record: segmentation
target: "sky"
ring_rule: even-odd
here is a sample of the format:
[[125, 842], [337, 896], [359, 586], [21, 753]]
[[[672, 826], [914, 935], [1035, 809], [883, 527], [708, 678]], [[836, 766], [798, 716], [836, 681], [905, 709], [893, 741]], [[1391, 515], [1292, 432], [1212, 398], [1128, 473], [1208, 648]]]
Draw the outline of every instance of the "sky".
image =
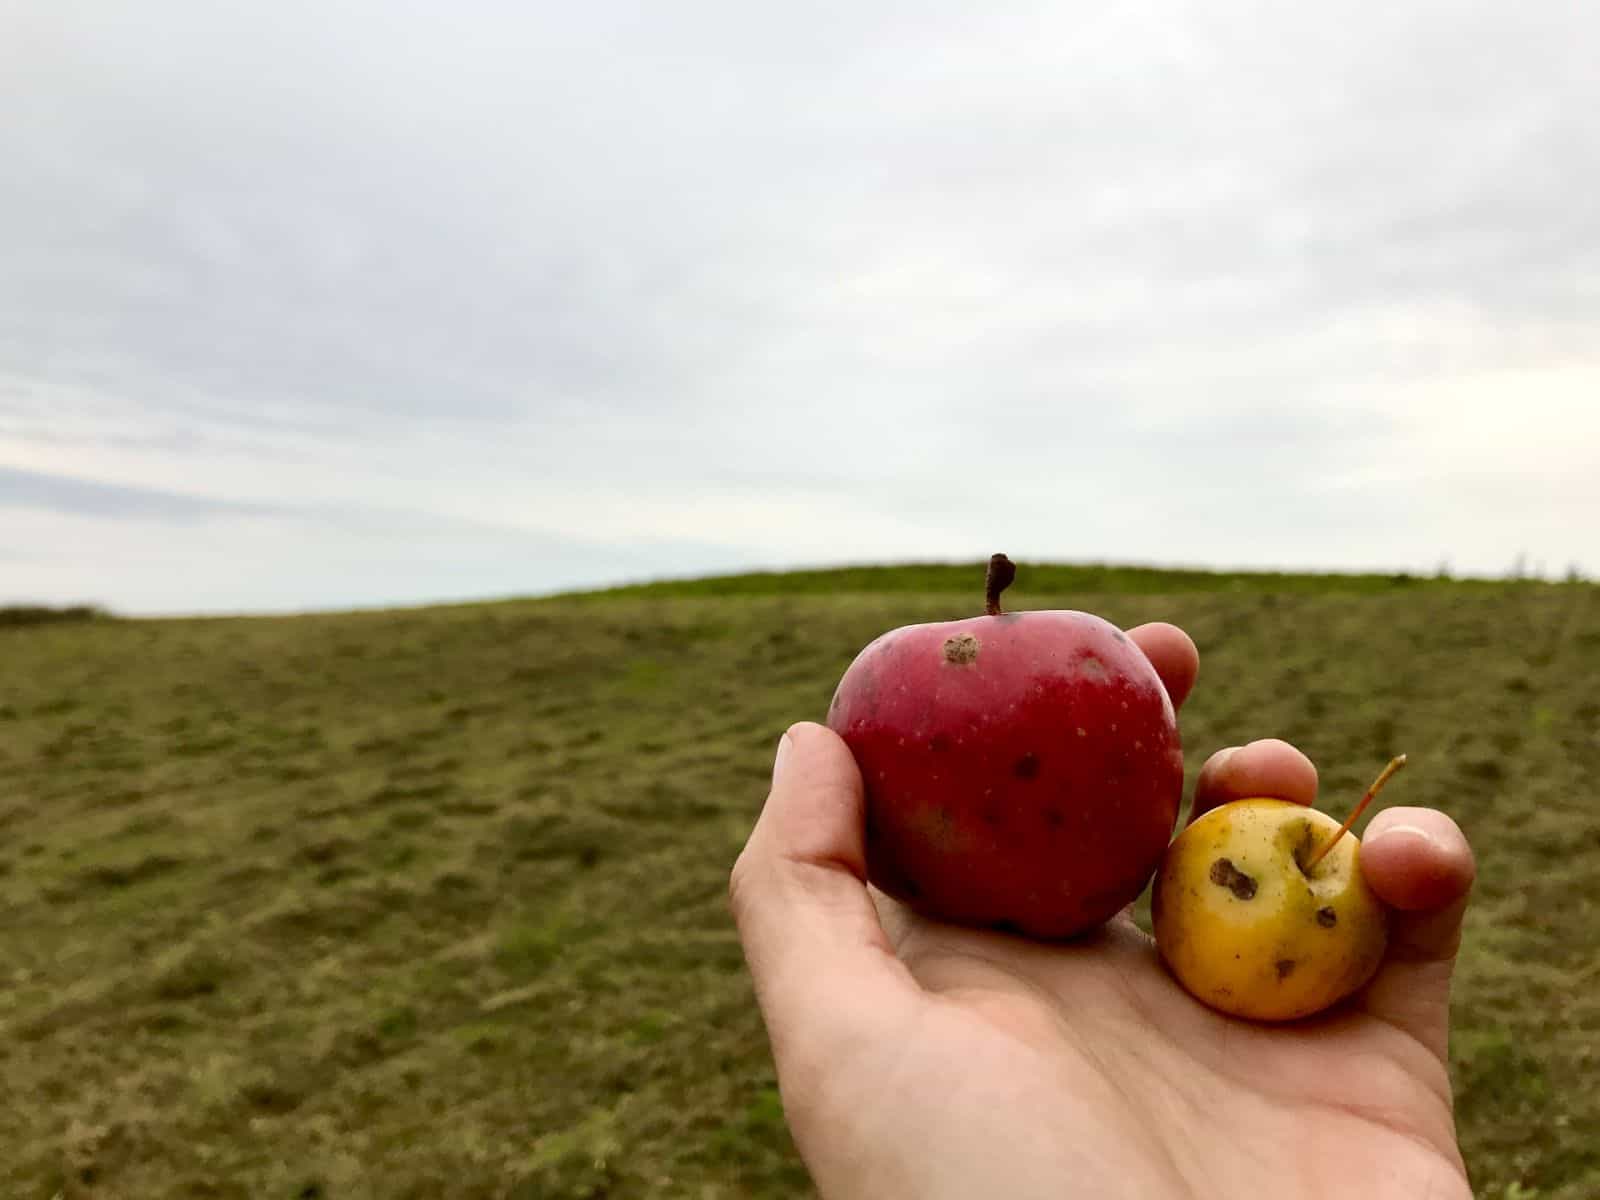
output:
[[1023, 3], [499, 3], [0, 0], [0, 602], [96, 602], [128, 614], [289, 611], [529, 594], [639, 579], [828, 563], [984, 558], [1341, 569], [1600, 572], [1600, 20], [1600, 8], [1574, 3]]

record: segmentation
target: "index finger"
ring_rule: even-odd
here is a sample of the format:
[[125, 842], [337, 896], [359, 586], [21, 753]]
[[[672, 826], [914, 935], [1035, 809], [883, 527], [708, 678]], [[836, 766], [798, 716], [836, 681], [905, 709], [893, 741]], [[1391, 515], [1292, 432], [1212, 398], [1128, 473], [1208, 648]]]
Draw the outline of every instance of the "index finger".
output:
[[1125, 632], [1153, 665], [1164, 686], [1175, 709], [1180, 707], [1192, 689], [1198, 674], [1200, 656], [1192, 640], [1180, 627], [1164, 622], [1143, 624]]
[[1196, 781], [1190, 821], [1213, 808], [1235, 800], [1259, 797], [1277, 798], [1308, 806], [1315, 803], [1319, 779], [1315, 766], [1306, 755], [1288, 743], [1278, 739], [1261, 739], [1240, 747], [1228, 747], [1213, 754], [1202, 767]]

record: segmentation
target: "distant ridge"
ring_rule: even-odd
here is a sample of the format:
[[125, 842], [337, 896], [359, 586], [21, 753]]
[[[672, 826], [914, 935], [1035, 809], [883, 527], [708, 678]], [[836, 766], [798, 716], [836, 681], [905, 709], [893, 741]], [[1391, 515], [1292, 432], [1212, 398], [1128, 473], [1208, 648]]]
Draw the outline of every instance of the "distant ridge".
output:
[[[1100, 564], [1039, 563], [1019, 560], [1015, 594], [1076, 593], [1165, 594], [1184, 592], [1266, 591], [1291, 593], [1382, 592], [1421, 587], [1455, 587], [1555, 586], [1540, 580], [1512, 580], [1398, 573], [1234, 571]], [[564, 594], [570, 597], [773, 595], [866, 592], [982, 592], [985, 562], [931, 563], [750, 572], [679, 580], [663, 580]]]

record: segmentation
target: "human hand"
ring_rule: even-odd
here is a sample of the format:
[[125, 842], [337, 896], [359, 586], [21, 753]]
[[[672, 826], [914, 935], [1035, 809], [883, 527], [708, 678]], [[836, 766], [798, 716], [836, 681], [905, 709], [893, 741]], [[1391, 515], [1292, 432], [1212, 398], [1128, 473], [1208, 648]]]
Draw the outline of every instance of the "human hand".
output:
[[[1391, 808], [1373, 818], [1363, 839], [1361, 865], [1370, 885], [1393, 910], [1387, 961], [1363, 992], [1322, 1016], [1278, 1027], [1218, 1015], [1191, 998], [1165, 972], [1150, 940], [1124, 912], [1097, 933], [1059, 944], [946, 925], [911, 912], [866, 885], [863, 785], [848, 747], [825, 727], [802, 722], [783, 735], [767, 804], [731, 876], [730, 897], [775, 1058], [787, 1119], [800, 1152], [824, 1197], [1237, 1197], [1246, 1196], [1471, 1197], [1456, 1141], [1446, 1057], [1450, 976], [1475, 863], [1465, 839], [1450, 817], [1428, 808]], [[1316, 795], [1316, 768], [1295, 748], [1270, 740], [1217, 752], [1196, 781], [1195, 813], [1244, 796], [1269, 796], [1310, 804]], [[1159, 623], [1130, 631], [1180, 705], [1198, 673], [1195, 647], [1179, 629]]]

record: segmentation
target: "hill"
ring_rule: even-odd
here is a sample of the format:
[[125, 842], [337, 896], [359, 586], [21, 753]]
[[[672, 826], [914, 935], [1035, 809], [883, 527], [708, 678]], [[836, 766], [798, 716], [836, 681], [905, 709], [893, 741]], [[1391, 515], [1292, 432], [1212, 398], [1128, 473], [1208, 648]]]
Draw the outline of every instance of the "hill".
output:
[[[807, 1189], [784, 1130], [763, 1036], [724, 904], [726, 873], [761, 804], [776, 736], [790, 720], [822, 714], [840, 672], [863, 643], [890, 626], [976, 611], [979, 567], [924, 567], [657, 584], [599, 594], [420, 610], [265, 619], [46, 622], [0, 627], [0, 902], [7, 950], [0, 969], [0, 1063], [13, 1101], [0, 1107], [5, 1195], [271, 1197], [793, 1196]], [[1011, 606], [1089, 608], [1125, 625], [1165, 618], [1186, 626], [1203, 651], [1202, 681], [1183, 716], [1190, 774], [1217, 745], [1268, 734], [1294, 739], [1320, 763], [1326, 808], [1341, 810], [1392, 752], [1408, 751], [1413, 766], [1383, 798], [1452, 812], [1476, 843], [1482, 869], [1459, 977], [1452, 1055], [1463, 1141], [1480, 1196], [1572, 1198], [1600, 1195], [1600, 1098], [1591, 1086], [1600, 1034], [1600, 832], [1592, 808], [1600, 761], [1600, 608], [1593, 585], [1211, 574], [1024, 566]]]

